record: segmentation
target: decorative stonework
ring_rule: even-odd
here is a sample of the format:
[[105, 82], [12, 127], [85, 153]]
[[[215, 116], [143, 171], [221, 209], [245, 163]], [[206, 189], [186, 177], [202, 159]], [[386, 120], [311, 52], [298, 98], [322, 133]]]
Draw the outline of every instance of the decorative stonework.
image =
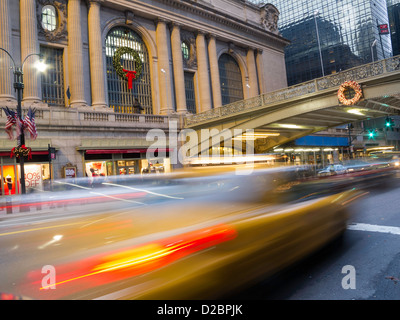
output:
[[[39, 35], [45, 36], [46, 39], [51, 42], [55, 42], [61, 40], [66, 40], [68, 35], [67, 28], [67, 0], [37, 0], [36, 5], [37, 15], [38, 31]], [[57, 26], [55, 30], [51, 31], [45, 30], [42, 26], [42, 8], [47, 5], [51, 5], [55, 7], [57, 14]]]
[[265, 5], [261, 7], [261, 24], [263, 28], [267, 31], [268, 31], [277, 35], [280, 35], [278, 28], [279, 12], [277, 8], [271, 4], [265, 4]]
[[196, 41], [195, 37], [193, 33], [185, 30], [181, 30], [181, 41], [187, 43], [189, 47], [189, 58], [188, 60], [184, 59], [183, 64], [184, 68], [188, 68], [195, 69], [197, 68], [197, 64], [196, 45]]

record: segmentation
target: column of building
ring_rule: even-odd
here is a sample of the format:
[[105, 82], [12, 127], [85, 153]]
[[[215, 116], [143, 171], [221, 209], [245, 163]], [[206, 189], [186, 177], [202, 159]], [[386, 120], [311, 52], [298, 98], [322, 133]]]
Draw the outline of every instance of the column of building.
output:
[[28, 105], [41, 100], [40, 95], [40, 85], [38, 72], [34, 67], [35, 59], [39, 59], [37, 55], [29, 56], [30, 54], [39, 54], [39, 48], [37, 28], [36, 9], [35, 1], [27, 0], [20, 0], [20, 15], [21, 49], [21, 64], [27, 58], [26, 62], [23, 66], [24, 78], [24, 82], [23, 103]]
[[222, 101], [220, 81], [219, 72], [218, 60], [216, 42], [216, 36], [210, 33], [209, 38], [208, 47], [208, 51], [210, 66], [211, 83], [212, 87], [212, 92], [214, 108], [222, 107]]
[[182, 51], [181, 46], [180, 26], [177, 22], [172, 24], [171, 39], [171, 43], [173, 63], [174, 78], [175, 90], [176, 104], [178, 113], [186, 113], [187, 111], [185, 91], [185, 85], [183, 65]]
[[260, 94], [262, 94], [266, 92], [266, 89], [264, 79], [264, 73], [263, 54], [262, 56], [263, 50], [261, 49], [257, 49], [256, 54], [256, 62], [258, 73], [258, 82], [259, 86]]
[[[81, 15], [81, 0], [68, 0], [68, 29], [68, 61], [69, 83], [71, 98], [71, 107], [78, 107], [87, 105], [85, 100], [84, 89], [83, 52], [82, 34], [81, 23], [82, 22]], [[103, 78], [102, 74], [101, 78]]]
[[105, 95], [104, 74], [103, 54], [102, 35], [101, 30], [100, 9], [102, 0], [89, 0], [89, 5], [88, 18], [89, 44], [91, 89], [92, 97], [92, 106], [97, 107], [106, 107]]
[[200, 96], [200, 106], [199, 110], [202, 112], [209, 110], [212, 108], [210, 84], [209, 79], [208, 65], [207, 56], [205, 36], [205, 33], [201, 31], [197, 31], [196, 43], [197, 59], [198, 71], [197, 69], [198, 75], [199, 94]]
[[258, 95], [259, 94], [258, 87], [257, 71], [255, 59], [254, 50], [253, 48], [249, 48], [247, 52], [247, 58], [246, 56], [247, 63], [248, 75], [249, 83], [248, 98], [254, 97]]
[[172, 110], [170, 83], [169, 79], [170, 79], [169, 55], [168, 52], [167, 29], [167, 21], [163, 19], [157, 19], [156, 34], [157, 49], [159, 69], [158, 70], [159, 85], [160, 103], [161, 103], [160, 110], [160, 114], [169, 114]]
[[[0, 68], [0, 99], [14, 99], [13, 91], [14, 93], [13, 84], [13, 75], [12, 70], [13, 64], [11, 58], [7, 56], [6, 52], [0, 52], [1, 61]], [[10, 21], [9, 0], [0, 1], [0, 47], [9, 52], [11, 56], [13, 56], [11, 40], [11, 28]]]

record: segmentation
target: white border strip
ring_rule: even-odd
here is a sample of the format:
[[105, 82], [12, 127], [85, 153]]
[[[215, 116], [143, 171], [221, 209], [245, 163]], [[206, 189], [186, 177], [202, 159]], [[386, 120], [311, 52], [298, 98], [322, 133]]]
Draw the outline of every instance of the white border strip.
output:
[[360, 223], [354, 223], [356, 224], [352, 224], [348, 225], [347, 229], [352, 230], [362, 231], [375, 232], [388, 233], [398, 235], [400, 235], [400, 227], [386, 226], [368, 224]]

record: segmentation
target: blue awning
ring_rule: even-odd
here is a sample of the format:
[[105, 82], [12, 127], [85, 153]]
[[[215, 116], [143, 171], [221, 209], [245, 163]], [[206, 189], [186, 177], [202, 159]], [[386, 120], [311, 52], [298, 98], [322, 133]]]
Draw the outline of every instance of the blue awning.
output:
[[348, 139], [347, 137], [339, 137], [319, 136], [306, 136], [295, 140], [295, 144], [298, 146], [327, 146], [334, 147], [349, 146]]

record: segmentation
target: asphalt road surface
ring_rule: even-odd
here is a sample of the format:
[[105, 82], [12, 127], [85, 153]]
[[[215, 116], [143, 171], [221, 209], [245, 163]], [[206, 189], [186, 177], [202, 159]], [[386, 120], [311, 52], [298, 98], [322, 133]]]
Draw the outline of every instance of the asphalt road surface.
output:
[[232, 299], [282, 300], [400, 300], [400, 190], [399, 186], [383, 190], [371, 190], [366, 197], [351, 207], [352, 215], [347, 231], [342, 239], [332, 244], [290, 269], [283, 272], [272, 279], [265, 280], [254, 287], [235, 295]]

